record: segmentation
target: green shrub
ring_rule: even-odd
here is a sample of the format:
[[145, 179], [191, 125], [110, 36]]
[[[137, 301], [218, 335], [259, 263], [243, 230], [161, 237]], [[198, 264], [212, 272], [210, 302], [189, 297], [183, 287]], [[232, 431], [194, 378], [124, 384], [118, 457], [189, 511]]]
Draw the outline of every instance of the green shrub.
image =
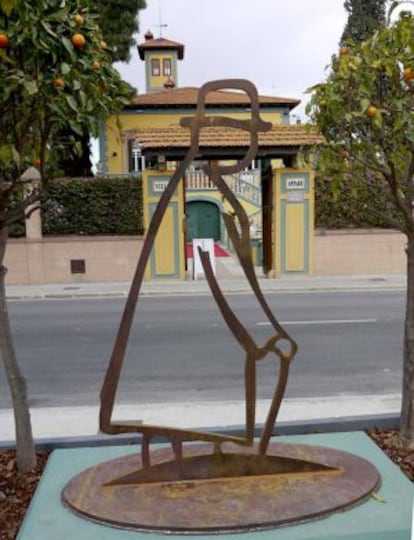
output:
[[143, 234], [142, 200], [142, 182], [140, 177], [106, 178], [97, 178], [91, 179], [74, 179], [54, 182], [48, 189], [43, 198], [42, 227], [44, 235], [97, 235], [102, 234], [125, 235], [136, 235]]
[[378, 179], [364, 182], [360, 181], [353, 182], [344, 180], [333, 188], [330, 181], [317, 176], [315, 182], [315, 227], [329, 229], [364, 228], [395, 228], [385, 216], [389, 216], [395, 221], [401, 220], [394, 207], [389, 201], [389, 187]]
[[[74, 179], [54, 182], [49, 188], [43, 199], [42, 226], [44, 235], [67, 235], [71, 234], [86, 235], [112, 234], [117, 235], [136, 235], [143, 234], [142, 182], [141, 177], [99, 178], [89, 179]], [[388, 187], [379, 181], [353, 183], [344, 181], [333, 190], [330, 182], [323, 178], [315, 177], [315, 228], [339, 229], [348, 228], [391, 228], [392, 226], [382, 215], [387, 214], [398, 220], [398, 216], [388, 201]], [[10, 236], [24, 236], [24, 222], [10, 226]]]
[[17, 222], [10, 225], [8, 233], [9, 237], [13, 238], [24, 237], [25, 235], [25, 225], [23, 221], [21, 222]]

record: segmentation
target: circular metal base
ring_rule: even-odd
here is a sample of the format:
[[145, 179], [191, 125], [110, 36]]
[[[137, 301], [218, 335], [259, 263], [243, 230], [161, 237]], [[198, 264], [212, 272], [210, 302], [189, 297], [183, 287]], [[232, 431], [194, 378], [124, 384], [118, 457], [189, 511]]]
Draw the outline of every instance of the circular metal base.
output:
[[142, 469], [139, 454], [126, 456], [97, 465], [79, 474], [67, 484], [62, 493], [63, 500], [70, 508], [84, 517], [110, 525], [138, 530], [174, 533], [199, 534], [266, 529], [316, 519], [357, 504], [366, 498], [380, 484], [380, 477], [375, 467], [364, 459], [349, 453], [325, 447], [272, 443], [269, 447], [267, 456], [258, 456], [257, 447], [244, 449], [227, 444], [223, 444], [223, 454], [213, 454], [211, 444], [184, 446], [183, 461], [179, 467], [169, 447], [151, 453], [151, 468]]

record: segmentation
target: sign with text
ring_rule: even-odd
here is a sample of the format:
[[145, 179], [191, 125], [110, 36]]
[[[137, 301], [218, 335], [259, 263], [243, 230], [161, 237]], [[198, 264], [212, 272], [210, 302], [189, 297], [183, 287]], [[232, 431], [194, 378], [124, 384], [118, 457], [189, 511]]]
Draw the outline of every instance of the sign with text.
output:
[[154, 193], [160, 193], [164, 192], [168, 184], [168, 181], [170, 180], [156, 180], [158, 181], [154, 181], [152, 188]]
[[286, 179], [286, 190], [304, 190], [305, 188], [305, 178], [303, 177], [290, 177]]

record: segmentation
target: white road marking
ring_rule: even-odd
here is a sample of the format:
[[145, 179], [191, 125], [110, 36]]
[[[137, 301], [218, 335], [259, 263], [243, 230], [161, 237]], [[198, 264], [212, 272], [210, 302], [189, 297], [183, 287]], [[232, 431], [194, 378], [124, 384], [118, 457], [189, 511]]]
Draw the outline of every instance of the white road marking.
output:
[[[332, 319], [328, 320], [322, 320], [290, 321], [280, 321], [280, 324], [289, 325], [317, 325], [340, 324], [349, 324], [372, 323], [376, 323], [378, 319]], [[261, 321], [256, 323], [257, 326], [271, 326], [271, 323], [267, 321]]]

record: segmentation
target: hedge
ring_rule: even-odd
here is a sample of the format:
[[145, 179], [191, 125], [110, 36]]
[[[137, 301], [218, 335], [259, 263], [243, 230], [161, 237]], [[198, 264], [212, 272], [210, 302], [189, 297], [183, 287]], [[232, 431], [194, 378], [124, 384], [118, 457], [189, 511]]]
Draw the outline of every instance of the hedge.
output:
[[48, 189], [43, 198], [42, 221], [43, 235], [95, 235], [102, 234], [125, 235], [136, 235], [143, 234], [142, 197], [142, 184], [141, 177], [105, 178], [99, 178], [92, 179], [74, 179], [54, 182]]
[[[102, 178], [76, 179], [56, 181], [50, 186], [43, 199], [42, 226], [44, 235], [97, 235], [102, 234], [125, 235], [138, 235], [144, 233], [142, 210], [142, 177]], [[352, 228], [391, 228], [390, 223], [380, 215], [386, 213], [395, 219], [399, 219], [387, 199], [388, 187], [380, 182], [361, 182], [352, 184], [344, 181], [333, 190], [330, 182], [318, 176], [315, 182], [315, 228], [335, 229]], [[24, 236], [24, 223], [14, 224], [10, 231], [10, 236]]]
[[377, 179], [365, 182], [361, 181], [353, 182], [343, 180], [333, 189], [331, 182], [316, 176], [315, 185], [315, 227], [327, 229], [368, 228], [394, 228], [384, 216], [389, 216], [395, 221], [400, 221], [401, 217], [389, 201], [389, 187], [384, 183]]

